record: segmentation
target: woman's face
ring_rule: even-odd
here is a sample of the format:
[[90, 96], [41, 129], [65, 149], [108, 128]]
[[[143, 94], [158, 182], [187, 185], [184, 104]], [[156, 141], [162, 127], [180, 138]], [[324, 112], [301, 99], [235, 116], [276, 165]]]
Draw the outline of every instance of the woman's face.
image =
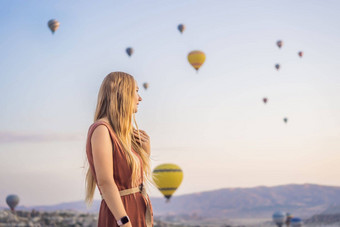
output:
[[142, 98], [138, 95], [140, 94], [138, 94], [139, 88], [136, 81], [135, 82], [135, 88], [134, 103], [134, 112], [135, 114], [138, 110], [138, 105], [141, 100], [142, 102]]

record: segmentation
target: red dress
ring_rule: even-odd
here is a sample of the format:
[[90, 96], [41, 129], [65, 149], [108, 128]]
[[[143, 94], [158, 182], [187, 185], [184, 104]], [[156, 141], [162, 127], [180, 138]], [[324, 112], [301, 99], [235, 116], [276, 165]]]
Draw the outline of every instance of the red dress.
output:
[[[113, 163], [114, 173], [113, 177], [119, 191], [126, 189], [132, 188], [131, 181], [131, 170], [127, 162], [124, 152], [120, 146], [117, 137], [112, 128], [107, 122], [101, 121], [97, 121], [91, 125], [88, 131], [86, 150], [88, 160], [91, 171], [94, 177], [96, 182], [97, 180], [93, 160], [91, 144], [91, 137], [93, 132], [97, 126], [101, 125], [105, 125], [108, 129], [110, 134], [113, 150]], [[146, 227], [145, 216], [148, 201], [150, 201], [148, 195], [146, 200], [141, 193], [138, 192], [133, 194], [122, 196], [122, 201], [128, 216], [133, 227]], [[102, 198], [100, 208], [98, 222], [98, 227], [114, 227], [118, 226], [114, 217], [106, 203]], [[153, 227], [153, 213], [151, 203], [149, 204], [151, 211], [151, 222]], [[143, 183], [143, 168], [141, 164], [141, 177], [140, 183]], [[142, 164], [142, 160], [138, 154], [136, 154]], [[99, 187], [97, 185], [101, 195], [102, 194]]]

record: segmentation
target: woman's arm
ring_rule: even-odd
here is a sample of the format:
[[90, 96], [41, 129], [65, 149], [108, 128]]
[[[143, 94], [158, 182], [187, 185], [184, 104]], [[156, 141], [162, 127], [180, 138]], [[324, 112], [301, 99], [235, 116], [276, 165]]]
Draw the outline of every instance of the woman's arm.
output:
[[[97, 179], [98, 186], [102, 193], [103, 198], [116, 220], [118, 220], [127, 214], [123, 205], [119, 191], [113, 177], [113, 151], [112, 144], [109, 132], [107, 128], [103, 125], [99, 125], [94, 131], [91, 138], [91, 142], [94, 165]], [[130, 222], [122, 226], [131, 226], [131, 222]]]

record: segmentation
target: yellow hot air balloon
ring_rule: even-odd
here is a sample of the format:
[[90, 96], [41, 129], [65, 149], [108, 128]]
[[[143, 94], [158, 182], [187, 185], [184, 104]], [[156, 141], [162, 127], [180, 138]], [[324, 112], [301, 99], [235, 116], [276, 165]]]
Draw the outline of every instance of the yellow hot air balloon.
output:
[[172, 164], [168, 163], [166, 164], [158, 165], [153, 171], [152, 178], [157, 187], [160, 191], [165, 197], [169, 201], [174, 192], [175, 192], [180, 185], [182, 181], [183, 177], [183, 172], [179, 166], [175, 164]]
[[188, 60], [191, 65], [196, 69], [197, 72], [199, 69], [205, 61], [206, 57], [204, 53], [204, 52], [197, 50], [195, 51], [191, 51], [188, 55]]

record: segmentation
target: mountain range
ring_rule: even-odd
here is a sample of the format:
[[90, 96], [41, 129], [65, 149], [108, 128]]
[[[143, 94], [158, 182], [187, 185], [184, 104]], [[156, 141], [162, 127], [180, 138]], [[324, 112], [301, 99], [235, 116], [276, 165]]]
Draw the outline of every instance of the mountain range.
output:
[[[308, 218], [314, 215], [324, 213], [340, 213], [340, 186], [328, 186], [313, 184], [287, 184], [289, 185], [274, 186], [272, 187], [262, 186], [247, 188], [228, 188], [184, 195], [174, 196], [168, 203], [162, 198], [151, 198], [151, 200], [155, 216], [182, 216], [194, 218], [267, 218], [271, 218], [272, 213], [279, 210], [290, 213], [301, 218]], [[70, 210], [93, 213], [99, 211], [100, 201], [94, 201], [92, 208], [88, 209], [83, 201], [71, 202], [58, 204], [51, 206], [40, 206], [30, 207], [20, 206], [16, 208], [19, 210], [25, 210], [32, 209], [48, 211], [61, 210]]]

